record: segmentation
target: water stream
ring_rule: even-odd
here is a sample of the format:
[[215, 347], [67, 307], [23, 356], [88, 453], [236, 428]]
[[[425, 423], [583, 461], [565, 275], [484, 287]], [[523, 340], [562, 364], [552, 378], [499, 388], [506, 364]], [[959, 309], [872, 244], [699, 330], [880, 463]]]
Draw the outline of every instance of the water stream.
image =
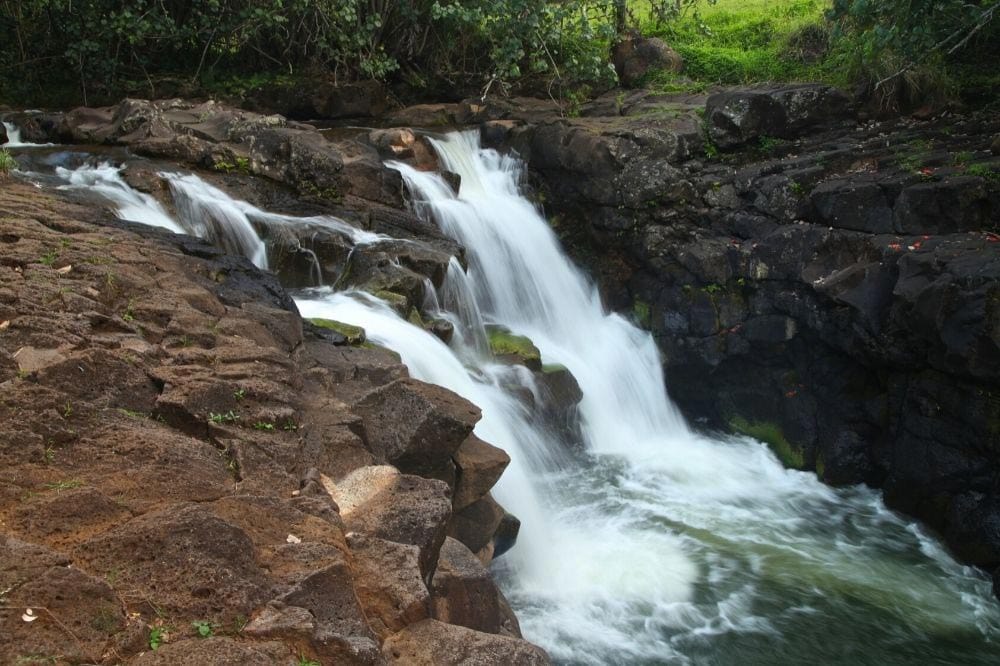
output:
[[[479, 147], [477, 135], [465, 132], [434, 143], [445, 168], [462, 176], [458, 195], [440, 176], [398, 164], [421, 212], [467, 248], [468, 273], [454, 260], [436, 300], [457, 331], [450, 346], [401, 318], [385, 304], [366, 294], [319, 288], [302, 291], [296, 300], [305, 317], [321, 316], [365, 327], [369, 338], [398, 352], [414, 377], [448, 387], [483, 408], [477, 435], [509, 451], [513, 462], [495, 490], [496, 498], [523, 522], [517, 545], [493, 565], [527, 638], [544, 646], [559, 664], [996, 664], [1000, 653], [1000, 610], [984, 574], [956, 563], [931, 536], [887, 510], [875, 492], [864, 488], [830, 489], [808, 474], [784, 469], [764, 445], [754, 440], [692, 431], [669, 400], [653, 339], [621, 316], [604, 311], [594, 286], [567, 258], [539, 212], [519, 194], [520, 162]], [[377, 243], [381, 238], [331, 218], [296, 218], [259, 211], [190, 175], [162, 174], [171, 183], [177, 218], [112, 174], [87, 166], [58, 174], [63, 186], [96, 188], [126, 218], [212, 238], [266, 267], [266, 246], [257, 229], [320, 224], [347, 234], [354, 243]], [[498, 323], [533, 339], [545, 362], [568, 367], [582, 387], [580, 447], [569, 449], [530, 414], [510, 386], [535, 391], [533, 375], [523, 367], [500, 364], [489, 355], [483, 323]]]

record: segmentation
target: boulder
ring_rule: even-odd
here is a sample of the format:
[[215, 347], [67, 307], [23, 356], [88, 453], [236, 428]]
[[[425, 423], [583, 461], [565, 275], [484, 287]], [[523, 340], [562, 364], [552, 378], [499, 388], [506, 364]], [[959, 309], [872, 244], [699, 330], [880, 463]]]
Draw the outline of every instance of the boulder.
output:
[[455, 538], [477, 555], [481, 554], [485, 561], [492, 559], [493, 551], [493, 539], [507, 512], [497, 503], [489, 493], [480, 499], [454, 514], [448, 529], [448, 535]]
[[431, 586], [433, 617], [440, 621], [489, 633], [501, 633], [503, 622], [500, 600], [502, 596], [486, 567], [471, 551], [458, 541], [449, 537], [442, 548], [437, 568]]
[[611, 60], [622, 84], [628, 87], [639, 85], [647, 74], [657, 71], [665, 71], [675, 73], [682, 71], [684, 64], [683, 58], [658, 37], [646, 38], [633, 34], [616, 44], [612, 49]]
[[362, 468], [337, 482], [331, 493], [339, 506], [347, 529], [368, 536], [418, 547], [420, 572], [423, 579], [429, 582], [436, 566], [439, 550], [445, 539], [451, 514], [451, 500], [448, 486], [441, 481], [400, 474], [390, 466]]
[[368, 446], [378, 461], [392, 464], [407, 472], [434, 471], [448, 463], [455, 452], [470, 434], [480, 415], [479, 409], [467, 401], [445, 389], [411, 379], [402, 379], [375, 389], [354, 404], [354, 411], [362, 417]]
[[980, 178], [965, 176], [933, 182], [916, 184], [904, 189], [899, 196], [894, 209], [894, 231], [905, 234], [940, 234], [982, 230], [990, 228], [1000, 213], [1000, 198], [997, 194], [991, 195], [986, 183]]
[[460, 511], [485, 496], [496, 483], [510, 462], [510, 457], [503, 450], [484, 442], [471, 433], [462, 443], [453, 455], [457, 475], [453, 500], [454, 511]]
[[834, 88], [820, 84], [798, 84], [786, 86], [738, 89], [717, 93], [709, 97], [706, 106], [706, 121], [710, 138], [720, 149], [731, 149], [765, 137], [796, 138], [805, 131], [827, 124], [848, 119], [851, 115], [849, 98]]
[[523, 640], [501, 635], [485, 633], [429, 619], [410, 626], [387, 639], [383, 645], [383, 655], [389, 664], [397, 664], [409, 666], [456, 666], [472, 664], [479, 666], [507, 666], [511, 664], [522, 666], [542, 666], [550, 663], [548, 656], [542, 649]]
[[893, 232], [893, 217], [892, 202], [881, 185], [873, 180], [853, 178], [854, 179], [835, 179], [824, 182], [814, 189], [810, 195], [810, 200], [815, 212], [815, 218], [818, 223], [832, 227], [877, 234]]
[[429, 618], [429, 593], [421, 575], [418, 547], [359, 534], [352, 534], [348, 541], [354, 556], [354, 573], [355, 589], [369, 621], [377, 633], [384, 638], [408, 625]]

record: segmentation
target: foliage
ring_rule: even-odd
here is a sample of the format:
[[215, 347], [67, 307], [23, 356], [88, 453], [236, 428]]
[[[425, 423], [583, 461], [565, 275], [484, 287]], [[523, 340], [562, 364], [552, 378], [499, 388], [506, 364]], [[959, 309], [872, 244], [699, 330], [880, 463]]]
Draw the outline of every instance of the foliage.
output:
[[9, 152], [5, 147], [0, 150], [0, 177], [7, 176], [12, 171], [18, 169], [18, 164], [14, 157]]
[[200, 638], [208, 638], [214, 635], [214, 630], [212, 624], [208, 621], [202, 620], [194, 621], [191, 623]]
[[154, 96], [159, 89], [198, 84], [231, 86], [242, 77], [252, 76], [264, 80], [310, 71], [326, 72], [337, 80], [396, 79], [417, 86], [432, 84], [504, 85], [534, 78], [562, 83], [614, 80], [606, 55], [613, 30], [607, 15], [612, 0], [92, 0], [0, 0], [0, 9], [11, 20], [0, 20], [0, 39], [10, 47], [0, 52], [0, 67], [5, 73], [5, 98], [13, 92], [25, 96], [55, 85], [76, 85], [84, 102], [132, 89]]
[[167, 631], [166, 627], [155, 627], [150, 629], [148, 639], [148, 643], [151, 650], [155, 651], [159, 649], [166, 639]]
[[994, 17], [1000, 13], [1000, 0], [834, 0], [828, 15], [835, 25], [834, 38], [851, 44], [850, 57], [847, 63], [855, 78], [867, 83], [885, 108], [894, 108], [948, 95], [954, 76], [948, 70], [965, 57], [970, 45], [981, 52], [976, 57], [979, 62], [990, 52], [996, 55], [997, 43]]
[[[651, 9], [641, 11], [642, 3], [637, 1], [635, 13], [643, 33], [661, 37], [684, 57], [687, 87], [692, 90], [710, 83], [735, 84], [752, 82], [814, 79], [829, 80], [835, 77], [837, 68], [825, 60], [829, 46], [824, 11], [830, 4], [825, 0], [698, 0], [684, 5], [669, 21], [665, 21]], [[673, 79], [661, 85], [665, 92], [681, 91], [686, 85]]]

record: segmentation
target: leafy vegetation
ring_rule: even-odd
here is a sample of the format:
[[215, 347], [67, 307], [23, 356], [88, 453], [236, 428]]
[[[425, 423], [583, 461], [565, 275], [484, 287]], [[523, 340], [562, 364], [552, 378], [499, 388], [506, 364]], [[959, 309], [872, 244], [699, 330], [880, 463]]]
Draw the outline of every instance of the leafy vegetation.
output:
[[[66, 0], [4, 0], [0, 5], [11, 20], [0, 20], [0, 39], [9, 47], [0, 51], [5, 100], [50, 101], [55, 91], [62, 91], [64, 103], [111, 101], [124, 93], [148, 96], [211, 93], [240, 96], [261, 85], [295, 85], [303, 75], [317, 74], [339, 82], [375, 79], [393, 84], [393, 89], [435, 98], [526, 91], [559, 97], [571, 112], [589, 95], [615, 82], [608, 56], [616, 37], [631, 28], [662, 38], [685, 58], [684, 74], [653, 73], [647, 82], [666, 91], [704, 90], [708, 84], [820, 79], [840, 86], [862, 82], [892, 106], [933, 93], [947, 93], [959, 84], [995, 91], [1000, 72], [981, 64], [998, 60], [998, 0], [167, 0], [93, 0], [83, 3]], [[250, 163], [243, 158], [216, 164], [219, 171], [247, 171]]]
[[5, 147], [0, 150], [0, 178], [5, 177], [10, 174], [10, 172], [17, 169], [18, 165], [16, 160]]

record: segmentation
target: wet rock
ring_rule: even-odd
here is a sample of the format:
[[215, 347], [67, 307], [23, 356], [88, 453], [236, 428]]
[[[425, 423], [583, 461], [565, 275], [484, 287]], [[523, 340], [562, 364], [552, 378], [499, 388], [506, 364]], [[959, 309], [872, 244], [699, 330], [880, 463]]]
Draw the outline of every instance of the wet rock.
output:
[[488, 494], [453, 515], [448, 530], [448, 535], [456, 539], [473, 552], [479, 554], [490, 547], [484, 554], [484, 560], [489, 561], [493, 555], [493, 540], [504, 517], [507, 512]]
[[377, 150], [382, 158], [403, 161], [421, 170], [437, 170], [439, 165], [436, 154], [425, 138], [416, 134], [410, 128], [394, 128], [382, 130], [374, 130], [368, 134], [368, 139]]
[[368, 446], [380, 462], [388, 462], [407, 472], [436, 469], [447, 462], [469, 435], [480, 416], [478, 408], [447, 390], [412, 380], [399, 380], [378, 388], [354, 404], [354, 409], [363, 419]]
[[647, 74], [656, 71], [666, 71], [676, 73], [683, 70], [684, 62], [682, 57], [662, 40], [656, 37], [644, 38], [636, 34], [631, 34], [612, 48], [611, 60], [622, 84], [629, 87], [639, 84]]
[[487, 325], [487, 331], [488, 341], [491, 351], [498, 361], [523, 365], [532, 370], [538, 371], [542, 369], [541, 353], [531, 340], [525, 336], [515, 334], [505, 327], [497, 325]]
[[541, 665], [550, 663], [548, 656], [543, 650], [525, 641], [506, 636], [485, 633], [433, 620], [425, 620], [408, 627], [387, 639], [383, 646], [383, 654], [389, 664], [404, 664], [415, 666], [457, 666], [461, 664], [475, 663], [485, 666], [504, 666], [508, 664]]
[[454, 511], [460, 511], [486, 495], [499, 479], [510, 462], [510, 457], [504, 451], [481, 440], [471, 433], [454, 453], [453, 460], [457, 469], [457, 475], [453, 500]]
[[431, 587], [433, 598], [433, 616], [436, 620], [489, 633], [500, 633], [502, 628], [501, 595], [489, 572], [478, 558], [461, 543], [449, 537], [443, 545]]

